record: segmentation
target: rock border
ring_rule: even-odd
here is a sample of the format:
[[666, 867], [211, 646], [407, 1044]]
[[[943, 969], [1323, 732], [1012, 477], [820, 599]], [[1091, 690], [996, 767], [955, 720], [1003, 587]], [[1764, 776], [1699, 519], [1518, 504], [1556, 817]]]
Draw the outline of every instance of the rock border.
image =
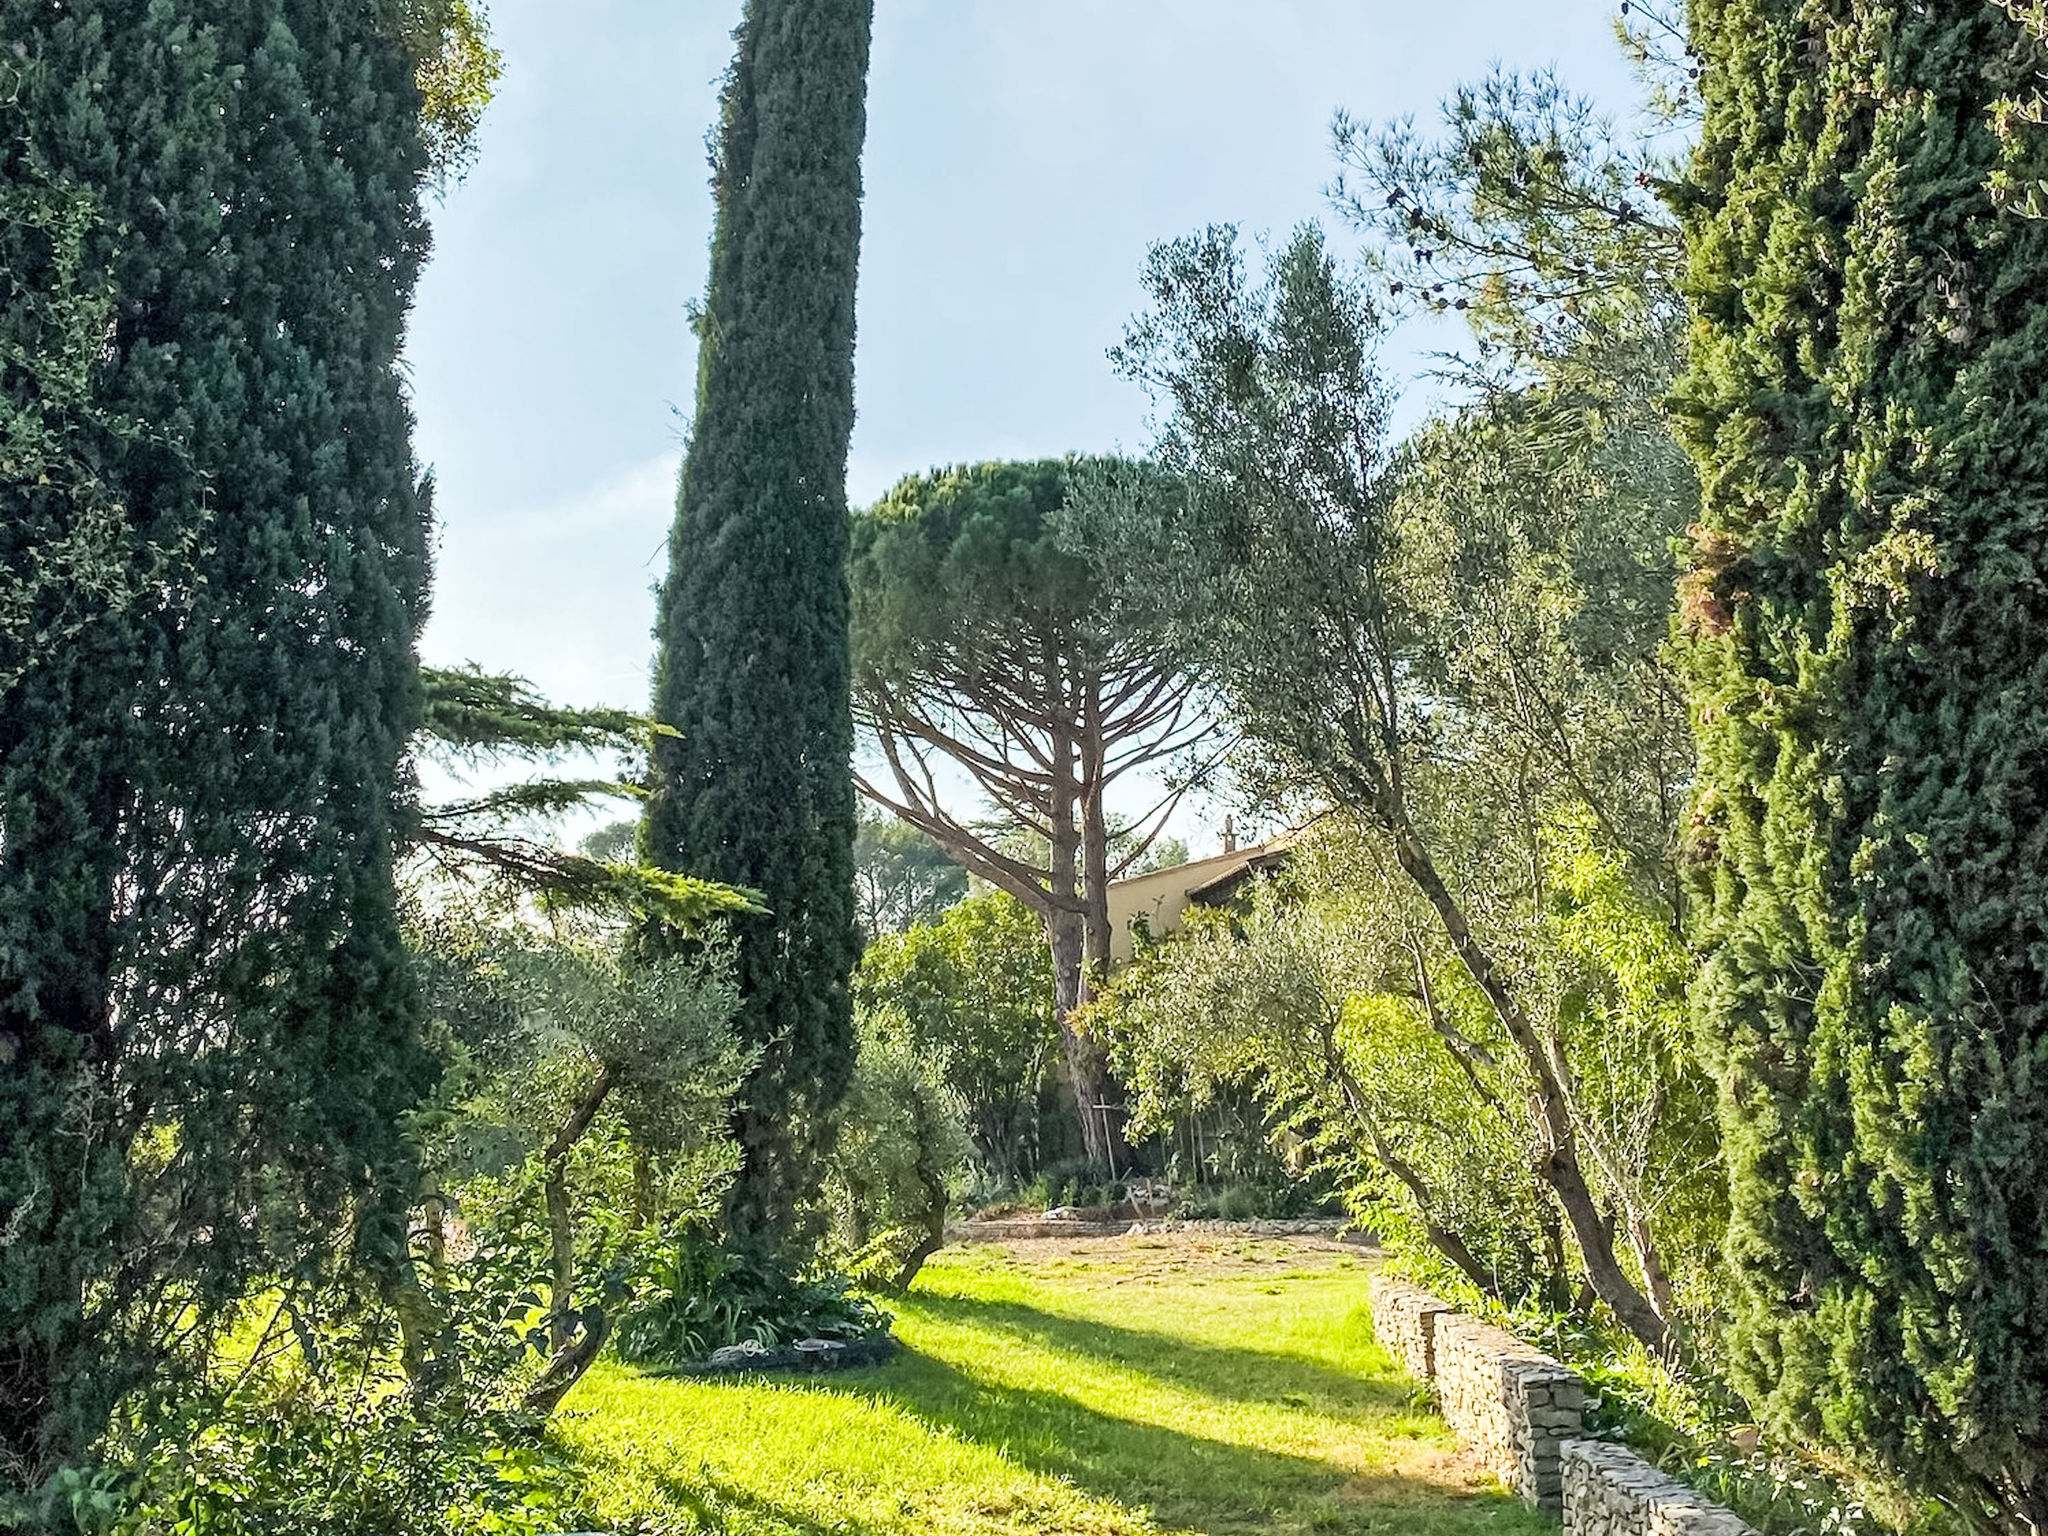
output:
[[891, 1331], [850, 1340], [805, 1340], [784, 1349], [720, 1359], [716, 1357], [645, 1369], [650, 1376], [699, 1378], [774, 1373], [820, 1374], [883, 1363], [894, 1355], [901, 1345]]
[[1758, 1536], [1754, 1529], [1733, 1512], [1674, 1480], [1622, 1445], [1575, 1438], [1562, 1446], [1564, 1527], [1573, 1536]]
[[1376, 1273], [1369, 1280], [1370, 1310], [1376, 1337], [1416, 1378], [1434, 1384], [1441, 1413], [1465, 1444], [1528, 1504], [1560, 1518], [1566, 1536], [1758, 1536], [1740, 1517], [1653, 1467], [1625, 1446], [1584, 1436], [1584, 1382], [1569, 1368], [1506, 1331], [1459, 1312], [1440, 1298], [1404, 1280]]

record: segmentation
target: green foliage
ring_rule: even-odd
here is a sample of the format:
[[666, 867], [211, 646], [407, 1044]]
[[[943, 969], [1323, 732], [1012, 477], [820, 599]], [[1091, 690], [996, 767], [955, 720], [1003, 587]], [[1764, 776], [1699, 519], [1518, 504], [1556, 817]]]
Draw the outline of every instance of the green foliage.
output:
[[399, 40], [413, 62], [415, 86], [419, 94], [420, 126], [434, 175], [443, 182], [460, 177], [473, 161], [480, 122], [502, 75], [503, 57], [491, 44], [488, 18], [483, 6], [470, 0], [373, 0], [381, 23]]
[[652, 723], [629, 712], [612, 709], [575, 709], [553, 705], [538, 695], [523, 678], [486, 673], [474, 665], [457, 669], [421, 668], [423, 703], [420, 730], [437, 748], [462, 760], [496, 759], [511, 755], [530, 757], [581, 749], [601, 751], [643, 744], [656, 733]]
[[[1304, 228], [1257, 277], [1247, 272], [1233, 229], [1217, 228], [1152, 249], [1143, 279], [1158, 308], [1134, 320], [1116, 358], [1125, 373], [1154, 392], [1165, 409], [1157, 449], [1164, 475], [1109, 464], [1079, 471], [1065, 522], [1070, 539], [1095, 554], [1098, 578], [1171, 647], [1216, 677], [1237, 722], [1270, 753], [1286, 756], [1304, 776], [1340, 776], [1345, 799], [1365, 804], [1381, 791], [1387, 768], [1376, 717], [1352, 718], [1405, 637], [1406, 616], [1382, 573], [1392, 556], [1394, 536], [1386, 438], [1387, 394], [1372, 367], [1379, 317], [1328, 256], [1320, 232]], [[1359, 674], [1332, 675], [1332, 662], [1353, 658]]]
[[415, 895], [428, 905], [459, 898], [497, 912], [523, 909], [620, 914], [677, 934], [697, 933], [718, 918], [763, 913], [755, 893], [640, 863], [633, 857], [632, 824], [606, 842], [569, 852], [544, 835], [545, 822], [607, 798], [641, 799], [646, 795], [644, 759], [652, 744], [670, 731], [627, 711], [556, 706], [538, 696], [524, 679], [469, 669], [421, 669], [424, 707], [414, 755], [452, 769], [498, 766], [508, 761], [544, 761], [577, 752], [622, 756], [632, 767], [613, 779], [541, 777], [496, 786], [477, 794], [416, 807], [410, 840], [423, 878]]
[[828, 1188], [835, 1210], [835, 1229], [851, 1274], [863, 1283], [899, 1292], [907, 1288], [925, 1261], [944, 1244], [950, 1184], [963, 1170], [974, 1149], [966, 1133], [962, 1103], [948, 1081], [945, 1051], [932, 1049], [899, 1013], [862, 1009], [860, 1047], [853, 1083], [844, 1104]]
[[1312, 1176], [1302, 1181], [1229, 1182], [1215, 1188], [1197, 1190], [1184, 1202], [1176, 1214], [1187, 1219], [1237, 1222], [1298, 1219], [1331, 1214], [1343, 1192], [1333, 1192]]
[[447, 1041], [452, 1066], [438, 1106], [414, 1118], [436, 1233], [452, 1195], [470, 1226], [533, 1256], [535, 1279], [547, 1292], [548, 1371], [529, 1405], [550, 1408], [596, 1359], [626, 1298], [628, 1275], [674, 1226], [704, 1218], [732, 1169], [724, 1125], [748, 1060], [731, 1036], [736, 999], [722, 951], [621, 962], [616, 933], [469, 931], [447, 924], [427, 935], [423, 956], [429, 1002]]
[[888, 1314], [852, 1290], [845, 1277], [829, 1271], [800, 1275], [758, 1253], [725, 1245], [699, 1225], [685, 1225], [641, 1266], [634, 1280], [638, 1301], [617, 1330], [617, 1347], [623, 1359], [639, 1362], [686, 1363], [699, 1361], [716, 1349], [748, 1343], [775, 1351], [803, 1339], [852, 1340], [888, 1330]]
[[759, 892], [767, 915], [735, 918], [740, 1038], [760, 1054], [733, 1123], [743, 1158], [726, 1216], [735, 1239], [774, 1249], [794, 1240], [797, 1214], [818, 1186], [834, 1108], [849, 1083], [854, 1055], [849, 978], [859, 954], [853, 903], [854, 790], [848, 774], [853, 734], [848, 699], [845, 466], [852, 421], [854, 312], [871, 5], [863, 0], [748, 0], [725, 90], [714, 162], [716, 212], [709, 285], [701, 316], [697, 402], [660, 603], [654, 716], [680, 734], [660, 738], [641, 848], [650, 865]]
[[2048, 102], [2040, 88], [2042, 64], [2048, 63], [2048, 5], [2041, 0], [1995, 0], [2017, 25], [2025, 41], [2015, 40], [2017, 48], [2031, 52], [2031, 69], [2016, 73], [2013, 88], [1990, 104], [1989, 116], [2000, 143], [2000, 163], [1988, 183], [1995, 208], [2016, 211], [2030, 218], [2048, 217], [2048, 140], [2042, 131], [2048, 128]]
[[[1096, 1046], [1064, 1021], [1086, 999], [1089, 973], [1108, 969], [1112, 940], [1106, 887], [1140, 860], [1183, 795], [1213, 768], [1215, 730], [1195, 683], [1124, 623], [1109, 588], [1059, 536], [1058, 523], [1073, 474], [1114, 472], [1111, 464], [1073, 459], [954, 467], [907, 477], [854, 523], [850, 569], [856, 714], [881, 766], [859, 777], [864, 794], [928, 833], [970, 872], [1036, 911], [1046, 926], [1073, 1101], [1082, 1106], [1116, 1101]], [[1118, 780], [1147, 769], [1166, 780], [1166, 793], [1128, 826], [1113, 825], [1106, 802]], [[938, 786], [957, 769], [985, 796], [994, 817], [977, 822], [947, 801]], [[1079, 1117], [1084, 1143], [1103, 1177], [1116, 1161], [1114, 1128], [1091, 1112]]]
[[609, 822], [588, 834], [579, 842], [578, 849], [584, 856], [606, 863], [628, 860], [637, 850], [638, 822], [632, 819], [620, 819]]
[[84, 1454], [122, 1394], [212, 1340], [214, 1318], [265, 1271], [389, 1260], [405, 1161], [398, 1116], [430, 1083], [393, 890], [398, 766], [417, 708], [411, 643], [424, 610], [428, 520], [398, 363], [407, 304], [427, 240], [418, 202], [426, 167], [408, 61], [360, 9], [294, 1], [62, 7], [0, 5], [4, 266], [0, 499], [0, 1000], [0, 1204], [9, 1241], [0, 1283], [0, 1482], [19, 1487]]
[[1159, 1125], [1183, 1107], [1199, 1108], [1227, 1087], [1249, 1087], [1266, 1107], [1272, 1131], [1301, 1138], [1314, 1165], [1339, 1182], [1362, 1222], [1409, 1251], [1439, 1251], [1487, 1293], [1523, 1298], [1551, 1287], [1542, 1198], [1526, 1172], [1528, 1127], [1501, 1097], [1504, 1085], [1472, 1080], [1480, 1062], [1493, 1074], [1503, 1068], [1470, 990], [1424, 999], [1407, 946], [1414, 905], [1355, 833], [1348, 847], [1327, 838], [1300, 851], [1288, 880], [1255, 886], [1243, 915], [1194, 921], [1113, 984], [1100, 1024], [1116, 1039], [1118, 1059], [1137, 1092], [1140, 1124]]
[[[1138, 1122], [1154, 1128], [1244, 1088], [1266, 1109], [1268, 1135], [1306, 1177], [1335, 1183], [1362, 1222], [1407, 1255], [1513, 1304], [1571, 1305], [1580, 1282], [1546, 1189], [1530, 1175], [1543, 1153], [1543, 1128], [1526, 1110], [1532, 1085], [1497, 1017], [1457, 969], [1395, 858], [1372, 826], [1327, 823], [1297, 847], [1288, 875], [1253, 886], [1240, 912], [1193, 921], [1115, 980], [1094, 1022], [1115, 1040], [1118, 1064], [1138, 1092]], [[1618, 854], [1599, 850], [1588, 823], [1539, 829], [1545, 901], [1488, 914], [1494, 935], [1517, 959], [1519, 980], [1573, 1078], [1573, 1128], [1603, 1208], [1623, 1213], [1635, 1270], [1677, 1317], [1703, 1320], [1714, 1306], [1714, 1247], [1725, 1211], [1714, 1163], [1708, 1088], [1684, 1046], [1681, 954], [1666, 918], [1638, 894]]]
[[869, 940], [935, 921], [968, 893], [968, 873], [928, 835], [893, 815], [862, 806], [854, 853], [857, 906], [862, 934]]
[[1091, 1161], [1085, 1158], [1069, 1158], [1047, 1163], [1020, 1191], [1024, 1198], [1044, 1211], [1065, 1207], [1104, 1208], [1121, 1202], [1126, 1194], [1123, 1183], [1103, 1181]]
[[1408, 121], [1378, 127], [1339, 113], [1334, 130], [1340, 168], [1332, 199], [1349, 221], [1373, 234], [1372, 258], [1393, 303], [1402, 309], [1458, 313], [1471, 325], [1481, 358], [1503, 362], [1557, 354], [1591, 329], [1609, 323], [1633, 324], [1646, 309], [1675, 324], [1682, 306], [1676, 286], [1685, 259], [1675, 222], [1656, 195], [1676, 169], [1654, 139], [1620, 131], [1610, 116], [1548, 71], [1527, 76], [1497, 67], [1478, 85], [1460, 85], [1442, 107], [1440, 134], [1426, 138]]
[[2048, 748], [2048, 606], [2037, 575], [2047, 524], [2047, 229], [1999, 197], [1998, 102], [2034, 86], [2041, 55], [1999, 7], [1869, 7], [1826, 15], [1756, 0], [1719, 0], [1694, 7], [1707, 119], [1682, 204], [1690, 258], [1691, 364], [1675, 400], [1706, 491], [1681, 610], [1702, 764], [1686, 851], [1702, 964], [1692, 997], [1721, 1092], [1732, 1199], [1730, 1320], [1737, 1379], [1774, 1431], [1810, 1435], [1944, 1497], [1984, 1530], [2048, 1523], [2048, 1277], [2041, 1264], [2048, 1139], [2043, 981], [2048, 932], [2040, 764]]
[[437, 1320], [434, 1371], [409, 1375], [402, 1371], [401, 1322], [392, 1309], [350, 1307], [345, 1296], [295, 1297], [251, 1309], [219, 1377], [150, 1420], [121, 1425], [113, 1449], [124, 1471], [62, 1478], [47, 1491], [46, 1526], [90, 1536], [162, 1536], [191, 1531], [247, 1536], [512, 1536], [560, 1529], [574, 1519], [577, 1474], [542, 1438], [542, 1417], [521, 1407], [521, 1395], [534, 1376], [533, 1352], [523, 1335], [535, 1300], [519, 1286], [517, 1264], [489, 1251], [473, 1254], [458, 1270], [430, 1271], [420, 1299]]
[[[1558, 1042], [1572, 1037], [1597, 1050], [1600, 1036], [1578, 1028], [1587, 988], [1609, 985], [1548, 934], [1560, 829], [1589, 822], [1643, 910], [1675, 920], [1669, 845], [1691, 760], [1678, 699], [1660, 663], [1671, 572], [1668, 543], [1692, 508], [1682, 464], [1654, 413], [1669, 337], [1652, 315], [1584, 328], [1559, 357], [1523, 354], [1466, 409], [1430, 424], [1395, 455], [1384, 444], [1388, 402], [1372, 366], [1379, 316], [1308, 228], [1252, 275], [1228, 229], [1155, 248], [1145, 276], [1157, 307], [1133, 323], [1119, 360], [1167, 406], [1156, 451], [1165, 479], [1101, 473], [1078, 482], [1068, 526], [1104, 574], [1142, 570], [1121, 594], [1191, 667], [1211, 677], [1274, 780], [1352, 815], [1358, 823], [1359, 932], [1297, 947], [1277, 924], [1263, 1005], [1276, 1025], [1294, 1017], [1299, 1070], [1281, 1100], [1323, 1123], [1358, 1103], [1335, 1066], [1349, 1030], [1405, 1098], [1352, 1117], [1368, 1160], [1442, 1256], [1482, 1286], [1564, 1285], [1567, 1250], [1591, 1290], [1641, 1338], [1659, 1344], [1679, 1318], [1641, 1171], [1645, 1131], [1623, 1137], [1572, 1083], [1581, 1066]], [[1472, 1108], [1434, 1176], [1390, 1132], [1443, 1094]], [[1218, 1082], [1257, 1070], [1259, 1050], [1215, 1064]], [[1541, 1180], [1521, 1190], [1487, 1172], [1499, 1158]], [[1255, 985], [1251, 974], [1233, 977], [1220, 949], [1213, 969], [1220, 986]], [[1609, 380], [1602, 355], [1627, 358], [1632, 370]]]
[[[0, 308], [0, 474], [10, 500], [0, 553], [0, 690], [12, 693], [38, 665], [48, 665], [100, 625], [116, 619], [158, 583], [180, 583], [189, 536], [166, 548], [135, 528], [102, 460], [151, 439], [143, 424], [115, 416], [96, 395], [94, 369], [115, 299], [98, 240], [100, 202], [89, 187], [63, 183], [29, 156], [11, 155], [0, 197], [0, 261], [11, 280]], [[51, 85], [45, 73], [12, 60], [0, 65], [0, 117], [15, 140], [37, 92]]]
[[1929, 1536], [1956, 1528], [1936, 1510], [1859, 1486], [1797, 1446], [1759, 1444], [1745, 1404], [1716, 1375], [1680, 1373], [1630, 1340], [1622, 1340], [1563, 1315], [1525, 1312], [1500, 1319], [1518, 1334], [1568, 1364], [1588, 1385], [1586, 1429], [1598, 1437], [1623, 1441], [1658, 1468], [1734, 1512], [1764, 1536], [1881, 1536], [1882, 1532], [1912, 1529]]
[[[855, 595], [856, 667], [899, 686], [909, 682], [937, 690], [1013, 687], [1019, 709], [1044, 708], [1047, 701], [1029, 696], [1030, 678], [1047, 665], [1023, 653], [1029, 645], [1055, 639], [1083, 651], [1108, 649], [1102, 601], [1085, 563], [1058, 546], [1047, 518], [1065, 501], [1068, 461], [1050, 460], [955, 467], [907, 477], [855, 520], [850, 576]], [[979, 674], [990, 667], [1002, 670], [984, 681]]]
[[[425, 1173], [422, 1192], [435, 1262], [445, 1253], [448, 1208], [459, 1204], [468, 1225], [533, 1256], [535, 1283], [546, 1291], [548, 1368], [529, 1396], [529, 1408], [551, 1409], [598, 1356], [626, 1294], [630, 1271], [675, 1223], [702, 1220], [731, 1176], [731, 1145], [721, 1131], [750, 1058], [734, 1042], [729, 1022], [736, 1006], [725, 943], [710, 927], [717, 916], [760, 912], [746, 892], [624, 861], [539, 841], [540, 819], [603, 794], [639, 793], [636, 780], [584, 781], [542, 777], [418, 812], [417, 948], [449, 1069], [436, 1102], [411, 1118]], [[550, 707], [522, 681], [471, 670], [425, 674], [428, 707], [417, 750], [467, 765], [551, 758], [569, 750], [635, 754], [661, 730], [624, 712]], [[622, 963], [630, 922], [656, 925], [676, 950]]]
[[421, 960], [429, 1007], [459, 1048], [470, 1118], [494, 1123], [531, 1153], [540, 1154], [600, 1079], [606, 1084], [604, 1111], [635, 1146], [659, 1154], [694, 1152], [715, 1140], [726, 1103], [747, 1064], [729, 1028], [737, 998], [721, 951], [715, 944], [706, 955], [623, 963], [605, 937], [574, 934], [470, 933], [442, 928]]
[[1060, 1037], [1054, 1002], [1054, 979], [1042, 924], [1019, 901], [999, 891], [984, 891], [952, 906], [939, 920], [870, 943], [854, 982], [858, 1004], [868, 1015], [886, 1019], [942, 1076], [962, 1105], [974, 1150], [988, 1184], [1001, 1187], [1020, 1179], [1035, 1150], [1039, 1093], [1055, 1069]]

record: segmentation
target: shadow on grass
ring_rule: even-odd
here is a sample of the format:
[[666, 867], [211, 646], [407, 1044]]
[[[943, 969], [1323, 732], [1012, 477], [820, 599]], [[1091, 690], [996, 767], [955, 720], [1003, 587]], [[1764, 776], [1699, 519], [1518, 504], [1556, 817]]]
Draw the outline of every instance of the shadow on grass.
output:
[[[1489, 1529], [1542, 1529], [1535, 1517], [1506, 1495], [1468, 1495], [1393, 1471], [1360, 1474], [1317, 1458], [1233, 1443], [1116, 1416], [1053, 1391], [989, 1383], [933, 1356], [908, 1348], [891, 1365], [819, 1385], [822, 1390], [866, 1397], [895, 1407], [940, 1431], [998, 1449], [1011, 1461], [1039, 1475], [1063, 1480], [1091, 1495], [1148, 1514], [1157, 1526], [1218, 1536], [1240, 1536], [1378, 1530], [1391, 1508], [1402, 1508], [1401, 1531], [1470, 1531], [1480, 1510]], [[1337, 1374], [1304, 1363], [1209, 1347], [1210, 1367], [1222, 1356], [1245, 1355], [1244, 1366], [1263, 1361], [1268, 1381], [1303, 1383]], [[1405, 1408], [1406, 1394], [1369, 1381], [1354, 1388], [1386, 1407], [1389, 1394]], [[1106, 1346], [1132, 1331], [1058, 1319], [1077, 1330], [1095, 1331]], [[1085, 1341], [1079, 1333], [1066, 1335], [1074, 1347]]]
[[1298, 1525], [1299, 1519], [1275, 1519], [1283, 1506], [1336, 1501], [1348, 1478], [1341, 1470], [1319, 1460], [1237, 1445], [1107, 1414], [1054, 1391], [989, 1383], [931, 1355], [907, 1348], [891, 1366], [826, 1387], [888, 1403], [936, 1428], [999, 1450], [1011, 1461], [1040, 1475], [1063, 1479], [1085, 1492], [1127, 1507], [1147, 1509], [1160, 1526], [1227, 1536]]
[[1055, 1314], [1026, 1304], [914, 1293], [897, 1304], [902, 1310], [1006, 1335], [1054, 1351], [1130, 1367], [1168, 1385], [1188, 1388], [1221, 1400], [1301, 1406], [1337, 1418], [1355, 1420], [1407, 1410], [1415, 1388], [1404, 1379], [1372, 1377], [1341, 1371], [1298, 1356], [1200, 1342], [1181, 1337]]
[[[1108, 1536], [1148, 1527], [1211, 1536], [1533, 1536], [1553, 1527], [1505, 1493], [1469, 1493], [1397, 1467], [1361, 1472], [1316, 1455], [1233, 1441], [1240, 1412], [1257, 1405], [1305, 1409], [1368, 1443], [1380, 1421], [1396, 1458], [1411, 1402], [1406, 1382], [1350, 1374], [1311, 1360], [1061, 1316], [1026, 1304], [918, 1294], [900, 1303], [906, 1318], [922, 1317], [972, 1330], [984, 1347], [1044, 1353], [1050, 1359], [1029, 1386], [985, 1380], [973, 1368], [906, 1345], [890, 1363], [790, 1384], [798, 1393], [866, 1400], [897, 1411], [938, 1434], [997, 1452], [1010, 1464], [1127, 1513], [1083, 1516], [1077, 1526], [992, 1487], [993, 1506], [957, 1502], [972, 1491], [907, 1465], [902, 1486], [884, 1489], [900, 1499], [903, 1519], [827, 1500], [798, 1507], [755, 1492], [704, 1465], [665, 1467], [653, 1475], [673, 1508], [704, 1536], [901, 1536], [906, 1529], [1044, 1529]], [[1084, 1403], [1067, 1394], [1060, 1361], [1111, 1363], [1215, 1402], [1221, 1411], [1211, 1434], [1133, 1420], [1114, 1399]], [[814, 1469], [828, 1482], [838, 1474], [827, 1456]], [[1302, 1444], [1313, 1445], [1315, 1428], [1305, 1423]]]
[[688, 1515], [696, 1529], [714, 1536], [830, 1536], [870, 1536], [868, 1525], [842, 1519], [829, 1526], [790, 1506], [760, 1497], [700, 1472], [687, 1479], [677, 1474], [657, 1478], [657, 1485], [674, 1507]]

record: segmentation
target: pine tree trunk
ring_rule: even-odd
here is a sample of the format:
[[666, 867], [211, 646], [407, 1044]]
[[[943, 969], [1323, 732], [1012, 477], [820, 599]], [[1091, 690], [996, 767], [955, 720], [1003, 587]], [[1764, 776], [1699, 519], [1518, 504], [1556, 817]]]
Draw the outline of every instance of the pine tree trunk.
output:
[[[1081, 827], [1082, 888], [1084, 947], [1083, 1002], [1092, 994], [1096, 978], [1106, 977], [1112, 964], [1113, 929], [1109, 909], [1110, 860], [1108, 827], [1104, 799], [1105, 746], [1099, 714], [1100, 679], [1091, 680], [1084, 712], [1084, 727], [1080, 746], [1082, 766]], [[1099, 1045], [1085, 1041], [1097, 1068], [1098, 1097], [1094, 1100], [1103, 1148], [1113, 1177], [1134, 1171], [1137, 1163], [1125, 1133], [1125, 1113], [1122, 1088], [1111, 1073]]]
[[1113, 1084], [1099, 1048], [1078, 1025], [1077, 1012], [1089, 999], [1088, 969], [1091, 934], [1083, 882], [1083, 796], [1079, 756], [1081, 744], [1063, 727], [1051, 732], [1053, 762], [1048, 865], [1050, 910], [1045, 919], [1055, 978], [1056, 1004], [1069, 1083], [1074, 1096], [1085, 1155], [1097, 1178], [1114, 1178], [1120, 1170], [1118, 1138], [1107, 1118]]

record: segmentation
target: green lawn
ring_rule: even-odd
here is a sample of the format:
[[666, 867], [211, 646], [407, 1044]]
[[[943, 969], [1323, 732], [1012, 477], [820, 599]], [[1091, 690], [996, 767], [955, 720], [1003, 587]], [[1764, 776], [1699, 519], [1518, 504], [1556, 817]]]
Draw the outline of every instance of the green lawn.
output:
[[887, 1366], [825, 1377], [686, 1382], [601, 1366], [571, 1397], [561, 1436], [591, 1472], [600, 1515], [615, 1527], [757, 1536], [991, 1536], [998, 1532], [1319, 1536], [1555, 1532], [1456, 1459], [1441, 1421], [1413, 1404], [1409, 1383], [1371, 1339], [1361, 1258], [1327, 1244], [1143, 1238], [957, 1249], [938, 1256], [895, 1310], [903, 1351]]

